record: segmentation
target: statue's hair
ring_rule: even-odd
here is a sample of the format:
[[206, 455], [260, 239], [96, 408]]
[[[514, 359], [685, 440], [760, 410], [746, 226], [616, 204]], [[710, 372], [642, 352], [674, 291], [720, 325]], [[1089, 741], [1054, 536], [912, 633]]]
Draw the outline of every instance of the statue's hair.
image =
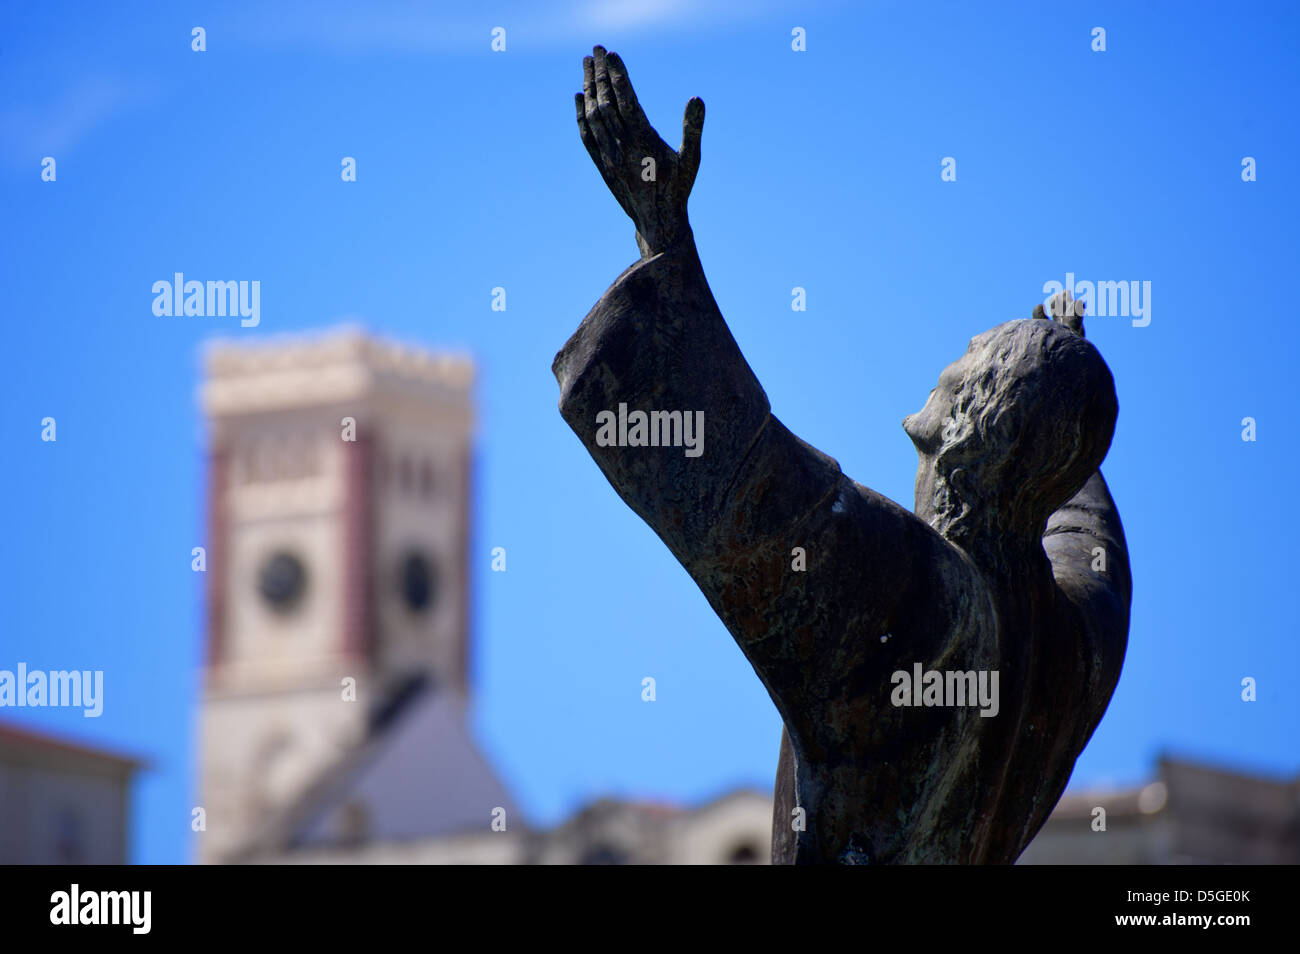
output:
[[[1098, 468], [1109, 449], [1118, 409], [1111, 373], [1096, 349], [1080, 334], [1061, 323], [1034, 318], [1007, 322], [971, 339], [964, 363], [966, 372], [953, 397], [952, 419], [946, 423], [936, 461], [934, 492], [935, 527], [956, 544], [965, 541], [978, 524], [1002, 531], [1031, 528], [1040, 535], [1052, 513], [1071, 498]], [[982, 500], [974, 500], [976, 487]]]

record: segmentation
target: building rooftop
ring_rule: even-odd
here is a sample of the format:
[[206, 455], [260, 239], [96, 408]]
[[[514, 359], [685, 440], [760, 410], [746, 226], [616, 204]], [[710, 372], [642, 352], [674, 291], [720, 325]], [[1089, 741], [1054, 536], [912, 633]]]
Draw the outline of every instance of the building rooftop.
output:
[[205, 381], [200, 390], [200, 400], [208, 415], [219, 416], [356, 399], [376, 394], [437, 396], [463, 403], [474, 380], [475, 366], [470, 357], [400, 344], [369, 335], [361, 328], [348, 325], [315, 334], [266, 336], [247, 341], [215, 338], [204, 346]]
[[40, 732], [11, 723], [0, 723], [0, 758], [5, 751], [27, 753], [38, 757], [44, 755], [69, 755], [105, 763], [129, 771], [135, 771], [148, 766], [146, 762], [138, 758], [116, 753], [84, 743]]

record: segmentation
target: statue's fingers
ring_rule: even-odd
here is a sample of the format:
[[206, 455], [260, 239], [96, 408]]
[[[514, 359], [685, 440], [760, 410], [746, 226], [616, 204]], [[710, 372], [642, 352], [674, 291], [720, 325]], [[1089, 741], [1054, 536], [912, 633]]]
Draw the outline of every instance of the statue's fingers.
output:
[[609, 52], [606, 57], [609, 76], [619, 112], [625, 124], [631, 128], [637, 128], [649, 124], [647, 120], [628, 77], [625, 65], [617, 53]]
[[600, 153], [599, 147], [590, 129], [586, 119], [585, 96], [578, 92], [575, 96], [575, 102], [577, 114], [577, 120], [581, 141], [599, 170], [604, 174], [604, 170]]
[[1085, 301], [1080, 300], [1074, 302], [1074, 305], [1064, 319], [1063, 323], [1074, 332], [1082, 337], [1086, 337], [1083, 324], [1086, 305]]
[[585, 101], [583, 94], [575, 94], [575, 103], [577, 114], [577, 121], [581, 140], [606, 185], [629, 217], [635, 218], [634, 210], [628, 200], [620, 183], [616, 180], [608, 166], [603, 159], [599, 145], [591, 130], [586, 118]]
[[700, 145], [705, 112], [704, 102], [699, 97], [693, 97], [687, 104], [684, 112], [682, 145], [679, 151], [686, 185], [693, 183], [700, 161]]
[[594, 75], [594, 57], [584, 57], [583, 63], [584, 73], [584, 111], [587, 124], [598, 145], [603, 160], [602, 168], [616, 168], [619, 164], [620, 154], [615, 140], [606, 128], [601, 115], [597, 99], [597, 93]]
[[614, 188], [609, 165], [603, 154], [598, 140], [592, 130], [587, 117], [585, 97], [581, 94], [575, 94], [575, 104], [577, 112], [577, 121], [581, 140], [597, 169], [608, 186]]
[[1055, 292], [1049, 301], [1050, 313], [1053, 319], [1059, 321], [1063, 319], [1066, 313], [1067, 308], [1072, 307], [1072, 298], [1068, 290]]
[[597, 111], [597, 106], [594, 76], [594, 58], [589, 56], [583, 58], [583, 87], [584, 109], [585, 115], [589, 117]]
[[611, 80], [608, 68], [606, 53], [603, 47], [596, 45], [594, 49], [594, 74], [598, 112], [606, 129], [616, 140], [622, 137], [622, 120], [619, 114], [616, 97], [611, 85]]
[[[1081, 336], [1085, 336], [1083, 324], [1083, 318], [1086, 306], [1086, 301], [1073, 299], [1069, 291], [1065, 290], [1053, 295], [1050, 300], [1051, 317], [1056, 322], [1064, 325]], [[1042, 310], [1040, 306], [1035, 309], [1035, 318]]]

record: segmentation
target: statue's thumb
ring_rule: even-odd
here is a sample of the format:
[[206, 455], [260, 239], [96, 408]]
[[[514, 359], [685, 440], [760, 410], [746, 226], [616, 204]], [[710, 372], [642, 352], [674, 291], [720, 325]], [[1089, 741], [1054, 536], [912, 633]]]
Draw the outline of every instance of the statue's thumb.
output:
[[700, 159], [700, 144], [705, 113], [705, 105], [699, 97], [693, 97], [686, 105], [683, 121], [683, 139], [679, 155], [692, 176], [698, 167]]

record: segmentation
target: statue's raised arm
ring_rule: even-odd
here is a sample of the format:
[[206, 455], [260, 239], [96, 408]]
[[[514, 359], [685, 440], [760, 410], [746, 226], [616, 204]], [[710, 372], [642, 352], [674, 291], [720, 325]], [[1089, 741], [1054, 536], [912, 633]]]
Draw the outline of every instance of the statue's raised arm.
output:
[[576, 97], [579, 134], [607, 186], [634, 223], [642, 258], [616, 279], [554, 359], [562, 414], [623, 500], [652, 527], [695, 581], [767, 688], [785, 723], [774, 814], [774, 862], [1013, 862], [1048, 815], [1111, 696], [1124, 654], [1131, 586], [1122, 527], [1098, 468], [1109, 447], [1118, 409], [1110, 372], [1073, 315], [1006, 322], [972, 339], [965, 355], [944, 370], [924, 407], [903, 422], [919, 456], [914, 513], [847, 478], [834, 460], [798, 439], [780, 423], [716, 306], [697, 254], [686, 205], [699, 166], [704, 107], [698, 98], [687, 103], [682, 146], [675, 152], [650, 128], [619, 57], [598, 47], [584, 62], [584, 91]]
[[[609, 188], [634, 223], [643, 258], [615, 281], [556, 358], [553, 369], [562, 388], [560, 410], [625, 502], [655, 530], [698, 583], [772, 693], [782, 711], [808, 711], [803, 693], [819, 667], [814, 662], [850, 625], [849, 619], [822, 619], [820, 630], [792, 640], [781, 625], [807, 618], [801, 592], [784, 584], [803, 579], [791, 565], [811, 563], [823, 587], [841, 574], [856, 581], [854, 596], [842, 602], [853, 623], [882, 630], [908, 571], [907, 536], [926, 533], [914, 516], [881, 496], [854, 489], [833, 460], [795, 438], [771, 415], [768, 399], [740, 351], [714, 301], [697, 254], [687, 217], [686, 202], [699, 164], [704, 105], [698, 98], [687, 103], [681, 151], [670, 149], [645, 119], [619, 56], [599, 48], [584, 60], [584, 92], [576, 97], [581, 138]], [[852, 509], [858, 533], [829, 533], [827, 523]]]

